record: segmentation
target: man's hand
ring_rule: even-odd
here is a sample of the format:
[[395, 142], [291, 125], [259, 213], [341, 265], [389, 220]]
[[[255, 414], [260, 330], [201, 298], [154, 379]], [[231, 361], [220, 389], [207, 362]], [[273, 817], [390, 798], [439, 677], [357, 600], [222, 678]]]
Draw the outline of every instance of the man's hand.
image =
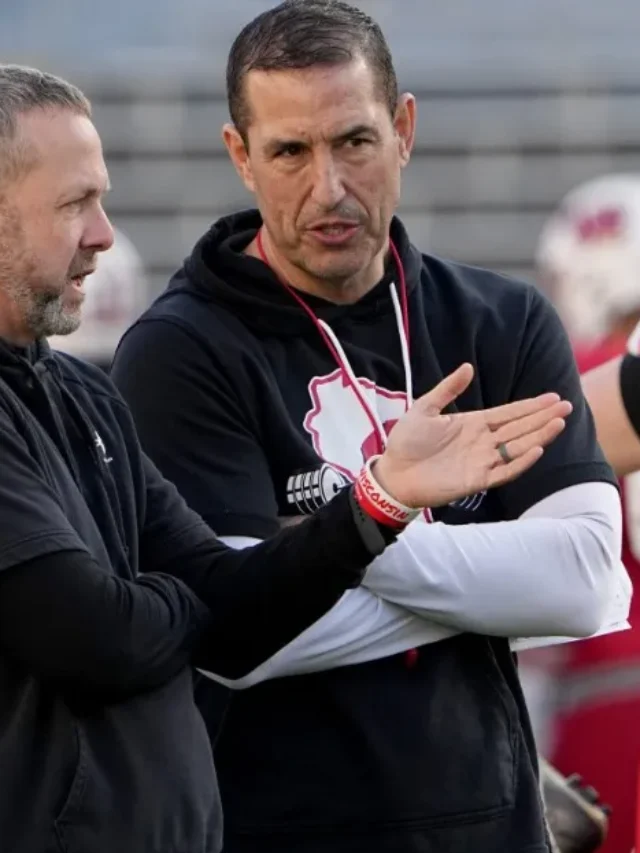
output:
[[501, 485], [521, 475], [541, 457], [544, 448], [559, 435], [572, 408], [570, 402], [561, 400], [557, 394], [549, 393], [486, 410], [444, 415], [440, 413], [467, 388], [473, 377], [473, 366], [464, 364], [418, 400], [394, 426], [384, 453], [374, 466], [373, 473], [380, 486], [399, 502], [410, 507], [436, 507], [466, 496]]
[[592, 787], [584, 785], [580, 776], [565, 777], [541, 757], [540, 764], [543, 796], [548, 824], [555, 846], [553, 853], [593, 853], [600, 848], [606, 839], [608, 831], [610, 808], [600, 802], [598, 794]]

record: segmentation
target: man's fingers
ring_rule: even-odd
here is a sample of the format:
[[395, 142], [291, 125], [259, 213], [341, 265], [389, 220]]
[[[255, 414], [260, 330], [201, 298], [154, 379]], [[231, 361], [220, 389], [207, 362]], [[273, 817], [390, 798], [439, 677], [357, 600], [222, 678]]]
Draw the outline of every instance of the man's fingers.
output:
[[[495, 456], [497, 468], [507, 468], [516, 461], [527, 455], [533, 450], [541, 450], [553, 441], [563, 430], [565, 426], [564, 418], [555, 418], [527, 435], [508, 441], [497, 442]], [[499, 443], [504, 443], [507, 455], [513, 461], [505, 464], [503, 457], [498, 448]]]
[[560, 396], [554, 392], [549, 392], [536, 397], [518, 401], [489, 409], [484, 412], [485, 422], [493, 429], [497, 429], [502, 425], [542, 410], [560, 401]]
[[492, 436], [496, 443], [513, 441], [513, 440], [536, 432], [555, 419], [568, 417], [572, 410], [572, 405], [567, 401], [562, 400], [536, 412], [505, 424], [497, 429]]
[[525, 453], [507, 464], [498, 465], [489, 472], [489, 477], [488, 488], [494, 488], [502, 485], [516, 478], [525, 472], [530, 468], [540, 459], [543, 454], [543, 449], [539, 445], [530, 449]]
[[474, 374], [474, 370], [471, 364], [465, 363], [446, 377], [430, 391], [418, 399], [415, 404], [420, 410], [432, 415], [438, 414], [455, 400], [469, 386]]
[[565, 427], [566, 423], [563, 418], [556, 418], [551, 421], [536, 431], [513, 441], [507, 445], [509, 452], [513, 451], [513, 455], [520, 456], [527, 452], [531, 448], [536, 446], [545, 447], [558, 437]]

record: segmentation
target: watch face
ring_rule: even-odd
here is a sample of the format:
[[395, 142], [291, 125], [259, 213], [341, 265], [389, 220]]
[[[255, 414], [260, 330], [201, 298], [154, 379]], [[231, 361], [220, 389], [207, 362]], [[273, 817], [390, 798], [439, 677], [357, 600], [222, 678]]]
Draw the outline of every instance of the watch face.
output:
[[289, 477], [287, 481], [286, 494], [288, 505], [297, 509], [300, 514], [307, 515], [313, 514], [316, 510], [328, 503], [348, 484], [348, 480], [339, 472], [330, 465], [324, 463], [318, 468], [305, 472], [297, 473]]

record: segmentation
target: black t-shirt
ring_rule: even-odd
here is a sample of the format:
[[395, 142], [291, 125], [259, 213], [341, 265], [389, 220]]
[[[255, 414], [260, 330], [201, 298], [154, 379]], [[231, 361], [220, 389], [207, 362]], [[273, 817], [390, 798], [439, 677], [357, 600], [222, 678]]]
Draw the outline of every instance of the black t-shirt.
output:
[[[458, 837], [479, 853], [543, 843], [534, 775], [535, 757], [525, 710], [507, 641], [465, 636], [422, 648], [416, 668], [407, 672], [403, 657], [266, 683], [234, 696], [226, 710], [214, 687], [202, 686], [199, 699], [213, 738], [226, 818], [225, 850], [393, 851], [453, 850]], [[267, 538], [287, 520], [315, 512], [351, 480], [374, 448], [372, 427], [313, 322], [261, 262], [242, 253], [261, 221], [251, 212], [220, 220], [202, 240], [168, 289], [122, 339], [111, 375], [131, 406], [145, 450], [219, 535]], [[510, 485], [437, 509], [434, 517], [451, 525], [513, 519], [552, 492], [586, 481], [616, 482], [598, 447], [567, 336], [552, 306], [536, 289], [496, 274], [425, 256], [412, 247], [399, 221], [394, 220], [391, 234], [401, 255], [407, 282], [411, 368], [416, 398], [465, 361], [475, 365], [475, 379], [456, 404], [459, 410], [485, 408], [554, 390], [575, 406], [564, 431], [532, 469]], [[392, 266], [374, 289], [354, 305], [336, 305], [305, 295], [315, 314], [332, 328], [370, 403], [388, 430], [406, 409], [406, 391], [398, 326], [389, 288], [397, 272]], [[484, 833], [468, 828], [484, 816], [512, 816]]]

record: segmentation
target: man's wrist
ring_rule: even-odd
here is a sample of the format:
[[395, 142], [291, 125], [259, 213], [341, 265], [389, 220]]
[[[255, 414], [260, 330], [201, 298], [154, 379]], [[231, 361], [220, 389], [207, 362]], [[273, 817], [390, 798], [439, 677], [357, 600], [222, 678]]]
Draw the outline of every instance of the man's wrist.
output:
[[398, 533], [402, 530], [415, 518], [420, 514], [421, 510], [404, 505], [385, 490], [376, 477], [373, 468], [379, 457], [371, 457], [361, 471], [355, 483], [354, 490], [354, 496], [362, 510], [380, 524], [395, 529]]

